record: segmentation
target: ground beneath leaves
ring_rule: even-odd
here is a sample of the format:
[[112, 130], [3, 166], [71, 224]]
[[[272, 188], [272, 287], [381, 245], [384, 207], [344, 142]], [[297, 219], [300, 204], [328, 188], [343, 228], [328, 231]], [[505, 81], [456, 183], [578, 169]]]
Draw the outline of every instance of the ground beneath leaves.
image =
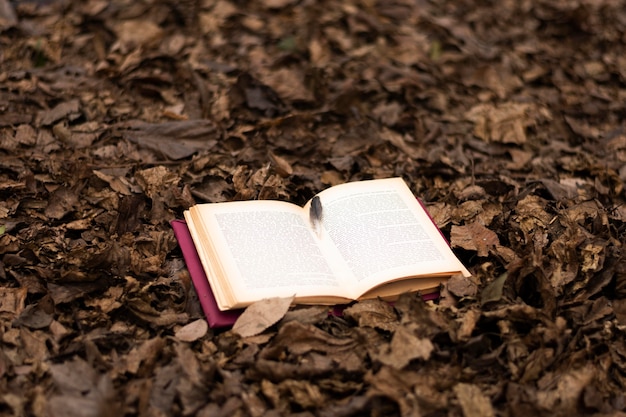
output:
[[[466, 416], [613, 415], [626, 413], [626, 263], [624, 258], [626, 153], [626, 10], [619, 0], [430, 1], [426, 0], [271, 0], [129, 1], [0, 0], [0, 414], [20, 416], [154, 416], [165, 415], [239, 416], [462, 415]], [[393, 307], [379, 302], [356, 303], [341, 317], [328, 317], [324, 308], [295, 310], [261, 335], [243, 339], [229, 331], [207, 330], [169, 223], [194, 202], [280, 198], [301, 204], [322, 189], [345, 181], [402, 176], [423, 201], [474, 277], [450, 280], [438, 302], [427, 303], [408, 295]]]

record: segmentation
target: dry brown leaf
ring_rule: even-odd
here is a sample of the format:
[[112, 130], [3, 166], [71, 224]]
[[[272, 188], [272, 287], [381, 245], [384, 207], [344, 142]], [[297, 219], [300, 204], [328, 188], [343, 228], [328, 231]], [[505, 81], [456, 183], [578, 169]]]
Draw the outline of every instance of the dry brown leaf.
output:
[[454, 387], [454, 391], [460, 404], [465, 417], [493, 417], [495, 414], [490, 399], [484, 395], [481, 389], [477, 385], [464, 383], [459, 383]]
[[491, 90], [496, 94], [499, 99], [504, 99], [517, 89], [523, 85], [522, 80], [509, 69], [503, 65], [497, 66], [488, 63], [487, 65], [473, 69], [464, 79], [464, 83], [470, 85], [474, 85]]
[[537, 399], [540, 405], [545, 409], [552, 409], [558, 404], [559, 408], [565, 411], [574, 412], [577, 408], [577, 404], [584, 389], [592, 380], [597, 371], [590, 363], [581, 368], [575, 369], [567, 369], [561, 375], [548, 374], [551, 378], [544, 378], [540, 383], [540, 387], [545, 388], [537, 393]]
[[15, 134], [15, 141], [19, 144], [30, 146], [35, 145], [37, 140], [37, 135], [35, 129], [29, 125], [24, 124], [17, 127]]
[[293, 173], [293, 169], [290, 163], [284, 158], [275, 154], [274, 152], [270, 152], [269, 157], [273, 164], [276, 171], [281, 177], [286, 178]]
[[155, 198], [162, 192], [167, 189], [176, 185], [181, 179], [176, 174], [165, 167], [160, 165], [156, 167], [138, 171], [135, 175], [140, 185], [148, 197]]
[[322, 321], [328, 317], [329, 311], [328, 306], [300, 306], [288, 311], [285, 315], [283, 322], [293, 321], [297, 321], [304, 324], [313, 324], [318, 323]]
[[18, 24], [18, 20], [12, 3], [7, 0], [0, 0], [0, 32], [13, 27]]
[[71, 117], [77, 117], [79, 113], [80, 109], [80, 103], [78, 99], [72, 100], [60, 103], [53, 108], [49, 110], [42, 111], [37, 115], [38, 124], [44, 126], [48, 126], [53, 124], [64, 118]]
[[449, 278], [449, 279], [445, 284], [448, 290], [454, 295], [458, 297], [474, 297], [477, 293], [478, 287], [476, 283], [472, 277], [466, 277], [461, 274], [455, 274]]
[[625, 326], [626, 326], [626, 299], [621, 299], [613, 301], [616, 318], [620, 325]]
[[514, 217], [523, 231], [528, 233], [536, 229], [542, 230], [546, 228], [553, 219], [553, 216], [548, 213], [545, 209], [548, 205], [547, 201], [536, 195], [529, 195], [518, 201], [516, 209], [517, 213]]
[[135, 19], [114, 23], [113, 28], [117, 36], [118, 40], [123, 46], [129, 50], [144, 46], [157, 41], [163, 37], [163, 31], [156, 23], [149, 20], [141, 19]]
[[498, 277], [491, 282], [483, 289], [481, 293], [480, 298], [481, 305], [484, 305], [488, 303], [497, 301], [501, 300], [503, 293], [503, 288], [506, 281], [508, 277], [508, 273], [503, 273]]
[[[302, 355], [311, 351], [324, 352], [329, 355], [338, 356], [344, 353], [352, 353], [357, 345], [357, 343], [354, 339], [346, 337], [339, 337], [331, 335], [324, 331], [310, 324], [305, 324], [295, 321], [290, 321], [281, 326], [276, 337], [275, 337], [272, 343], [284, 349], [289, 349], [290, 352], [297, 355]], [[343, 362], [342, 366], [347, 365]]]
[[478, 104], [465, 114], [467, 119], [475, 123], [474, 132], [475, 136], [488, 142], [497, 142], [522, 144], [527, 141], [526, 130], [543, 119], [549, 119], [551, 116], [547, 109], [529, 104], [508, 102], [500, 105], [484, 104]]
[[263, 6], [268, 8], [271, 9], [279, 9], [293, 4], [297, 1], [293, 0], [263, 0], [262, 2]]
[[410, 157], [414, 159], [424, 158], [427, 155], [422, 147], [415, 146], [415, 144], [409, 142], [403, 135], [388, 128], [383, 128], [379, 134], [380, 138], [387, 141], [396, 147], [404, 153]]
[[410, 329], [405, 326], [400, 326], [395, 331], [391, 341], [376, 357], [380, 362], [395, 369], [400, 370], [409, 364], [412, 360], [417, 359], [428, 360], [434, 350], [434, 346], [430, 340], [426, 338], [421, 338], [415, 335], [415, 331]]
[[12, 288], [0, 287], [0, 312], [5, 313], [9, 313], [15, 317], [23, 311], [27, 294], [27, 288]]
[[278, 70], [263, 71], [260, 77], [261, 81], [274, 90], [279, 95], [282, 100], [289, 101], [312, 102], [314, 99], [314, 94], [304, 85], [304, 77], [298, 69], [294, 68], [282, 68]]
[[[253, 110], [257, 110], [268, 116], [272, 116], [283, 111], [283, 103], [279, 95], [272, 88], [251, 76], [248, 72], [239, 76], [235, 88], [231, 90], [231, 103], [236, 106], [244, 105]], [[271, 75], [270, 80], [278, 85], [280, 80]], [[300, 84], [299, 80], [295, 79], [296, 91]], [[286, 94], [295, 93], [290, 89], [285, 91]], [[296, 92], [294, 96], [299, 96]]]
[[460, 321], [460, 325], [456, 332], [456, 336], [459, 341], [468, 341], [476, 327], [478, 321], [481, 316], [481, 312], [476, 309], [470, 309], [465, 311], [463, 315], [456, 321]]
[[464, 249], [477, 251], [478, 256], [487, 256], [490, 250], [493, 250], [499, 243], [499, 239], [496, 233], [486, 227], [478, 222], [473, 222], [468, 225], [462, 226], [452, 226], [450, 241], [452, 247], [459, 247]]
[[282, 319], [288, 310], [293, 301], [294, 297], [274, 297], [256, 302], [247, 307], [234, 324], [232, 331], [242, 337], [249, 337], [257, 335], [261, 333]]
[[326, 170], [321, 174], [320, 179], [323, 184], [327, 184], [331, 186], [337, 185], [345, 182], [343, 175], [339, 172], [335, 170]]
[[372, 109], [372, 114], [381, 120], [382, 123], [387, 126], [393, 126], [398, 121], [403, 110], [404, 110], [402, 105], [396, 101], [388, 103], [381, 103]]
[[30, 304], [22, 311], [17, 319], [13, 323], [14, 326], [25, 326], [31, 329], [42, 329], [46, 328], [50, 325], [53, 320], [52, 315], [44, 309], [34, 304]]
[[77, 208], [79, 201], [76, 191], [64, 187], [60, 187], [52, 193], [49, 200], [48, 205], [45, 210], [45, 214], [50, 218], [55, 219], [60, 219]]
[[143, 373], [144, 374], [151, 374], [153, 368], [165, 344], [165, 340], [160, 337], [156, 337], [142, 342], [137, 346], [134, 347], [124, 358], [123, 364], [115, 369], [119, 372], [127, 372], [131, 374]]
[[608, 242], [602, 241], [596, 241], [594, 242], [590, 242], [585, 245], [581, 248], [582, 260], [581, 271], [584, 272], [592, 271], [593, 272], [601, 270], [603, 268], [605, 256], [605, 252]]
[[175, 337], [182, 341], [187, 342], [193, 342], [204, 337], [207, 333], [208, 329], [208, 325], [205, 319], [198, 319], [186, 325], [175, 331]]
[[343, 315], [358, 322], [359, 326], [367, 326], [376, 328], [387, 331], [392, 331], [398, 326], [398, 318], [393, 308], [388, 303], [381, 300], [364, 300], [353, 305], [347, 308], [343, 311]]
[[153, 151], [163, 158], [177, 160], [188, 157], [198, 151], [211, 149], [216, 144], [219, 134], [215, 122], [208, 120], [187, 120], [158, 123], [148, 123], [136, 120], [116, 125], [118, 133], [139, 146]]

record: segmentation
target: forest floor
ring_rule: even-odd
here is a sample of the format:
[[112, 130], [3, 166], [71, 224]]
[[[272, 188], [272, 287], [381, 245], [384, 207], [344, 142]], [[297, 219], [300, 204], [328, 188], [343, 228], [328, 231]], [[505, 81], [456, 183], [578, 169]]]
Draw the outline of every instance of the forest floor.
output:
[[[27, 416], [309, 416], [394, 415], [433, 416], [626, 415], [626, 196], [626, 10], [620, 0], [429, 1], [425, 0], [240, 0], [130, 1], [0, 0], [0, 415]], [[323, 189], [343, 182], [400, 176], [422, 200], [473, 277], [450, 279], [435, 303], [406, 295], [392, 307], [379, 301], [357, 303], [342, 317], [329, 316], [317, 306], [293, 311], [258, 336], [242, 338], [229, 329], [207, 329], [170, 223], [193, 203], [275, 198], [301, 204]]]

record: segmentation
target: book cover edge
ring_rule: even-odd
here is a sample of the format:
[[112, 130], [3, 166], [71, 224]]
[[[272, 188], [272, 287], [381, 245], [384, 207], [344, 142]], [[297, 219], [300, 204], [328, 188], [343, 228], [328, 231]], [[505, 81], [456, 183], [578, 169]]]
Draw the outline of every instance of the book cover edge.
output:
[[170, 222], [170, 224], [181, 249], [185, 262], [202, 308], [208, 323], [211, 328], [229, 327], [233, 325], [243, 310], [236, 310], [222, 311], [219, 309], [205, 272], [200, 260], [187, 225], [185, 221], [176, 219]]

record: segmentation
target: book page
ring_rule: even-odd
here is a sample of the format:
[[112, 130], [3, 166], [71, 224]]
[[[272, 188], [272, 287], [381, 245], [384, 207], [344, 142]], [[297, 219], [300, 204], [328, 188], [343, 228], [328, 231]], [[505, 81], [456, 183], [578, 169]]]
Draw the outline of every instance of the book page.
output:
[[213, 247], [200, 257], [209, 273], [209, 280], [213, 289], [225, 286], [231, 287], [220, 294], [216, 291], [216, 298], [228, 298], [228, 293], [236, 295], [237, 303], [245, 303], [267, 297], [296, 295], [301, 296], [340, 295], [340, 285], [317, 243], [317, 239], [302, 215], [302, 208], [291, 204], [273, 201], [249, 201], [198, 205], [191, 209], [196, 215], [191, 217], [195, 227], [207, 236], [199, 246], [209, 246]]
[[354, 287], [361, 293], [375, 286], [398, 278], [466, 271], [452, 252], [438, 229], [402, 179], [396, 178], [381, 180], [363, 181], [336, 186], [319, 193], [323, 209], [322, 225], [326, 243], [335, 247], [354, 276], [355, 282]]

